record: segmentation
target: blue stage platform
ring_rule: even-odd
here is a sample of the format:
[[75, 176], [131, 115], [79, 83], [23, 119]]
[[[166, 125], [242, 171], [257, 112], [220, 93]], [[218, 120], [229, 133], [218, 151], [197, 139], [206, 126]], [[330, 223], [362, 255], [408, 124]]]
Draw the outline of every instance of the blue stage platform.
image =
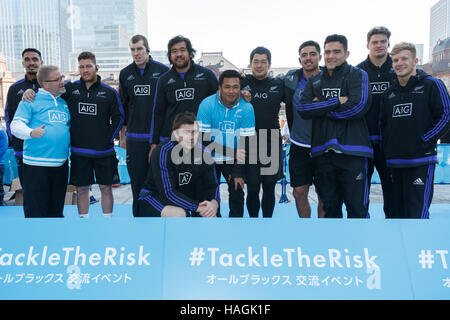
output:
[[[276, 204], [274, 214], [272, 219], [278, 220], [289, 221], [295, 219], [299, 219], [295, 205], [295, 203], [289, 202], [291, 203]], [[0, 219], [24, 219], [23, 208], [22, 206], [7, 206], [3, 207], [0, 207]], [[432, 204], [430, 210], [430, 219], [446, 219], [450, 220], [450, 204]], [[114, 208], [113, 219], [133, 219], [132, 213], [131, 204], [115, 204]], [[376, 203], [370, 204], [369, 212], [372, 219], [384, 219], [383, 204]], [[79, 219], [76, 205], [66, 205], [64, 211], [65, 218], [70, 219]], [[89, 218], [103, 218], [100, 204], [90, 206]], [[221, 213], [224, 218], [228, 217], [229, 208], [227, 203], [221, 203]], [[317, 216], [317, 204], [311, 202], [312, 220], [318, 219]], [[247, 210], [244, 208], [244, 218], [249, 218]], [[344, 215], [345, 213], [345, 205], [344, 207]]]

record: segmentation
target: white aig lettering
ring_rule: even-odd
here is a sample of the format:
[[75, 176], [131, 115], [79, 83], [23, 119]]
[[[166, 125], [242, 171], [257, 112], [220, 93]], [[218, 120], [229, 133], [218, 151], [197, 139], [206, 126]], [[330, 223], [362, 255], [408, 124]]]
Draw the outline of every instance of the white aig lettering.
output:
[[194, 98], [194, 88], [186, 88], [184, 89], [180, 89], [175, 91], [176, 99], [176, 101], [191, 100], [195, 99]]
[[398, 117], [403, 117], [410, 116], [412, 115], [413, 105], [412, 103], [406, 103], [404, 104], [399, 104], [394, 106], [393, 109], [393, 118]]
[[327, 89], [322, 89], [322, 93], [325, 99], [336, 98], [340, 97], [340, 93], [341, 89], [339, 88], [325, 88]]
[[134, 88], [134, 92], [136, 96], [145, 96], [150, 95], [150, 85], [135, 85]]
[[268, 94], [266, 93], [256, 93], [254, 97], [255, 98], [263, 99], [267, 99], [268, 98]]
[[371, 90], [372, 94], [380, 94], [384, 92], [385, 90], [389, 88], [389, 82], [372, 82], [374, 83], [370, 83], [371, 87]]
[[48, 111], [49, 117], [49, 122], [54, 123], [66, 123], [68, 120], [67, 116], [65, 113], [56, 111]]
[[78, 110], [79, 114], [93, 115], [97, 115], [97, 105], [95, 104], [79, 103], [79, 108]]

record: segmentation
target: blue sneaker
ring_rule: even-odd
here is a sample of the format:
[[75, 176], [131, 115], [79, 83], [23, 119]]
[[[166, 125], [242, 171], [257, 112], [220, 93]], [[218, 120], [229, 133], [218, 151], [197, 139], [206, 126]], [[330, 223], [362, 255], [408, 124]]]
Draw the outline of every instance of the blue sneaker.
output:
[[99, 200], [97, 200], [92, 194], [90, 197], [90, 204], [94, 204], [99, 202]]

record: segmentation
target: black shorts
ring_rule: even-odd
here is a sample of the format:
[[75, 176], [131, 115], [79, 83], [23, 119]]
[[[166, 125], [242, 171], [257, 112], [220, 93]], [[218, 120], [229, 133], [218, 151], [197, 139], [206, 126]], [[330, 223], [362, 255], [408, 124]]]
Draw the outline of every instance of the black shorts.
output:
[[118, 171], [118, 161], [115, 155], [107, 156], [109, 157], [95, 158], [83, 157], [72, 154], [71, 157], [70, 180], [70, 184], [78, 187], [87, 186], [94, 184], [105, 185], [112, 185], [120, 182]]
[[299, 146], [292, 143], [290, 148], [289, 159], [290, 184], [293, 189], [294, 188], [306, 185], [312, 185], [313, 181], [314, 169], [314, 165], [310, 153], [312, 149]]

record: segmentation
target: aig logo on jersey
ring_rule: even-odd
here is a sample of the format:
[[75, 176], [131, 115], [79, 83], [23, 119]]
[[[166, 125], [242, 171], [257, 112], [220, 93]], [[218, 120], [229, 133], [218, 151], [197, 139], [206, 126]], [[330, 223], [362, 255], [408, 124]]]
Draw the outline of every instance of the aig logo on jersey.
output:
[[382, 94], [385, 90], [389, 88], [389, 82], [373, 82], [369, 84], [371, 85], [371, 90], [372, 94]]
[[393, 118], [400, 117], [404, 117], [411, 116], [413, 107], [412, 103], [408, 103], [404, 104], [399, 104], [394, 106], [393, 109]]
[[255, 93], [254, 98], [265, 99], [269, 98], [268, 97], [268, 94], [266, 93], [257, 93], [259, 92]]
[[339, 88], [325, 88], [327, 89], [322, 89], [322, 93], [325, 99], [336, 98], [340, 97], [340, 93], [341, 89]]
[[66, 113], [58, 111], [48, 111], [49, 118], [49, 122], [52, 123], [67, 123], [69, 119], [68, 120], [68, 116]]
[[219, 122], [219, 130], [223, 133], [234, 133], [235, 129], [235, 123], [230, 121]]
[[175, 91], [176, 99], [176, 101], [190, 100], [194, 100], [194, 88], [183, 88], [185, 89], [180, 89]]
[[137, 96], [146, 96], [150, 95], [150, 85], [135, 85], [134, 88], [134, 94]]
[[97, 115], [97, 105], [95, 104], [79, 103], [79, 107], [78, 110], [79, 114], [92, 115], [94, 116]]
[[188, 172], [184, 172], [186, 173], [180, 173], [179, 176], [179, 184], [180, 186], [189, 184], [192, 176], [192, 174]]

